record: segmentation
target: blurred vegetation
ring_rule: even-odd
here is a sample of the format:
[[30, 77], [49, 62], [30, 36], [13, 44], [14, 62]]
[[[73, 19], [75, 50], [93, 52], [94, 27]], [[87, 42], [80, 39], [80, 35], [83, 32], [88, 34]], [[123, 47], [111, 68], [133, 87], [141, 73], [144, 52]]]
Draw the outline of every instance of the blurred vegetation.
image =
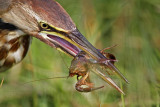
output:
[[[90, 93], [80, 93], [75, 90], [74, 86], [76, 82], [76, 77], [70, 78], [62, 78], [48, 79], [47, 78], [68, 76], [68, 68], [72, 59], [64, 54], [59, 52], [36, 39], [33, 39], [29, 52], [25, 60], [8, 71], [0, 74], [0, 82], [4, 78], [4, 82], [0, 90], [0, 107], [120, 107], [125, 105], [127, 107], [160, 107], [160, 0], [57, 0], [68, 12], [76, 24], [79, 29], [96, 48], [101, 49], [117, 44], [118, 46], [107, 51], [116, 55], [119, 62], [115, 64], [120, 70], [129, 80], [130, 84], [125, 83], [119, 79], [116, 80], [118, 84], [122, 83], [123, 90], [126, 94], [125, 96], [121, 96], [117, 91], [106, 84], [106, 88]], [[35, 81], [28, 83], [27, 82], [40, 79], [46, 79], [46, 80]]]

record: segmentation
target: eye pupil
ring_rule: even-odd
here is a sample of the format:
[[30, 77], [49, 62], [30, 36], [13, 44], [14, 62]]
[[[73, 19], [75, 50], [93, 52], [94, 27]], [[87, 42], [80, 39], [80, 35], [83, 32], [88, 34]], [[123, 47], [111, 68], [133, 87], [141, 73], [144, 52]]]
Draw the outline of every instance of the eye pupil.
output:
[[43, 23], [42, 26], [44, 28], [48, 27], [46, 26], [48, 25]]
[[47, 31], [51, 30], [50, 24], [49, 26], [47, 23], [41, 22], [38, 24], [41, 26], [39, 26], [41, 30], [47, 30]]

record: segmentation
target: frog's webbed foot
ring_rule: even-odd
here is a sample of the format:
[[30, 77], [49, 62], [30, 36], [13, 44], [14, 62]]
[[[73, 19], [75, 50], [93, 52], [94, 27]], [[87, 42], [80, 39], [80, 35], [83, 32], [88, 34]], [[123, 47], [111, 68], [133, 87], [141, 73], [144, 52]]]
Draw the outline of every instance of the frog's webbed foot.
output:
[[76, 90], [80, 92], [90, 92], [104, 87], [105, 86], [96, 87], [95, 88], [93, 83], [90, 83], [89, 76], [89, 72], [87, 72], [85, 76], [84, 76], [79, 80], [78, 81], [75, 86]]

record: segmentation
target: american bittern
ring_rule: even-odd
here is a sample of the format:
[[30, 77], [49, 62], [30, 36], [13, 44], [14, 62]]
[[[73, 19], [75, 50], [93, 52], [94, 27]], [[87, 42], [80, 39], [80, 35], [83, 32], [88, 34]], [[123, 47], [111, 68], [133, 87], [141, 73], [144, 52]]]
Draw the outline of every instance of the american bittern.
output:
[[[89, 43], [85, 37], [80, 33], [74, 23], [70, 17], [66, 12], [61, 6], [60, 4], [53, 0], [0, 0], [0, 72], [2, 72], [6, 70], [23, 60], [23, 59], [26, 55], [30, 45], [32, 37], [35, 37], [47, 44], [70, 55], [74, 57], [81, 51], [82, 51], [86, 52], [89, 56], [96, 60], [107, 59], [102, 53]], [[106, 61], [105, 64], [111, 69], [119, 73], [118, 69], [109, 61]]]

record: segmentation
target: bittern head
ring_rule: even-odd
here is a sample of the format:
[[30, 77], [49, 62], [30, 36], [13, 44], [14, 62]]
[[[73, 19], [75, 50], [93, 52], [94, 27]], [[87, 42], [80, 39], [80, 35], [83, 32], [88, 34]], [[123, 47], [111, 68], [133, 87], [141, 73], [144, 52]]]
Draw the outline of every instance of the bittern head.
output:
[[35, 37], [50, 45], [51, 46], [55, 47], [73, 56], [74, 56], [81, 50], [85, 51], [86, 52], [91, 55], [94, 59], [98, 59], [102, 57], [104, 57], [97, 49], [93, 47], [77, 29], [75, 25], [70, 17], [62, 7], [56, 2], [52, 0], [8, 0], [11, 1], [11, 2], [8, 8], [1, 17], [2, 17], [3, 21], [10, 23], [14, 25], [26, 33]]

